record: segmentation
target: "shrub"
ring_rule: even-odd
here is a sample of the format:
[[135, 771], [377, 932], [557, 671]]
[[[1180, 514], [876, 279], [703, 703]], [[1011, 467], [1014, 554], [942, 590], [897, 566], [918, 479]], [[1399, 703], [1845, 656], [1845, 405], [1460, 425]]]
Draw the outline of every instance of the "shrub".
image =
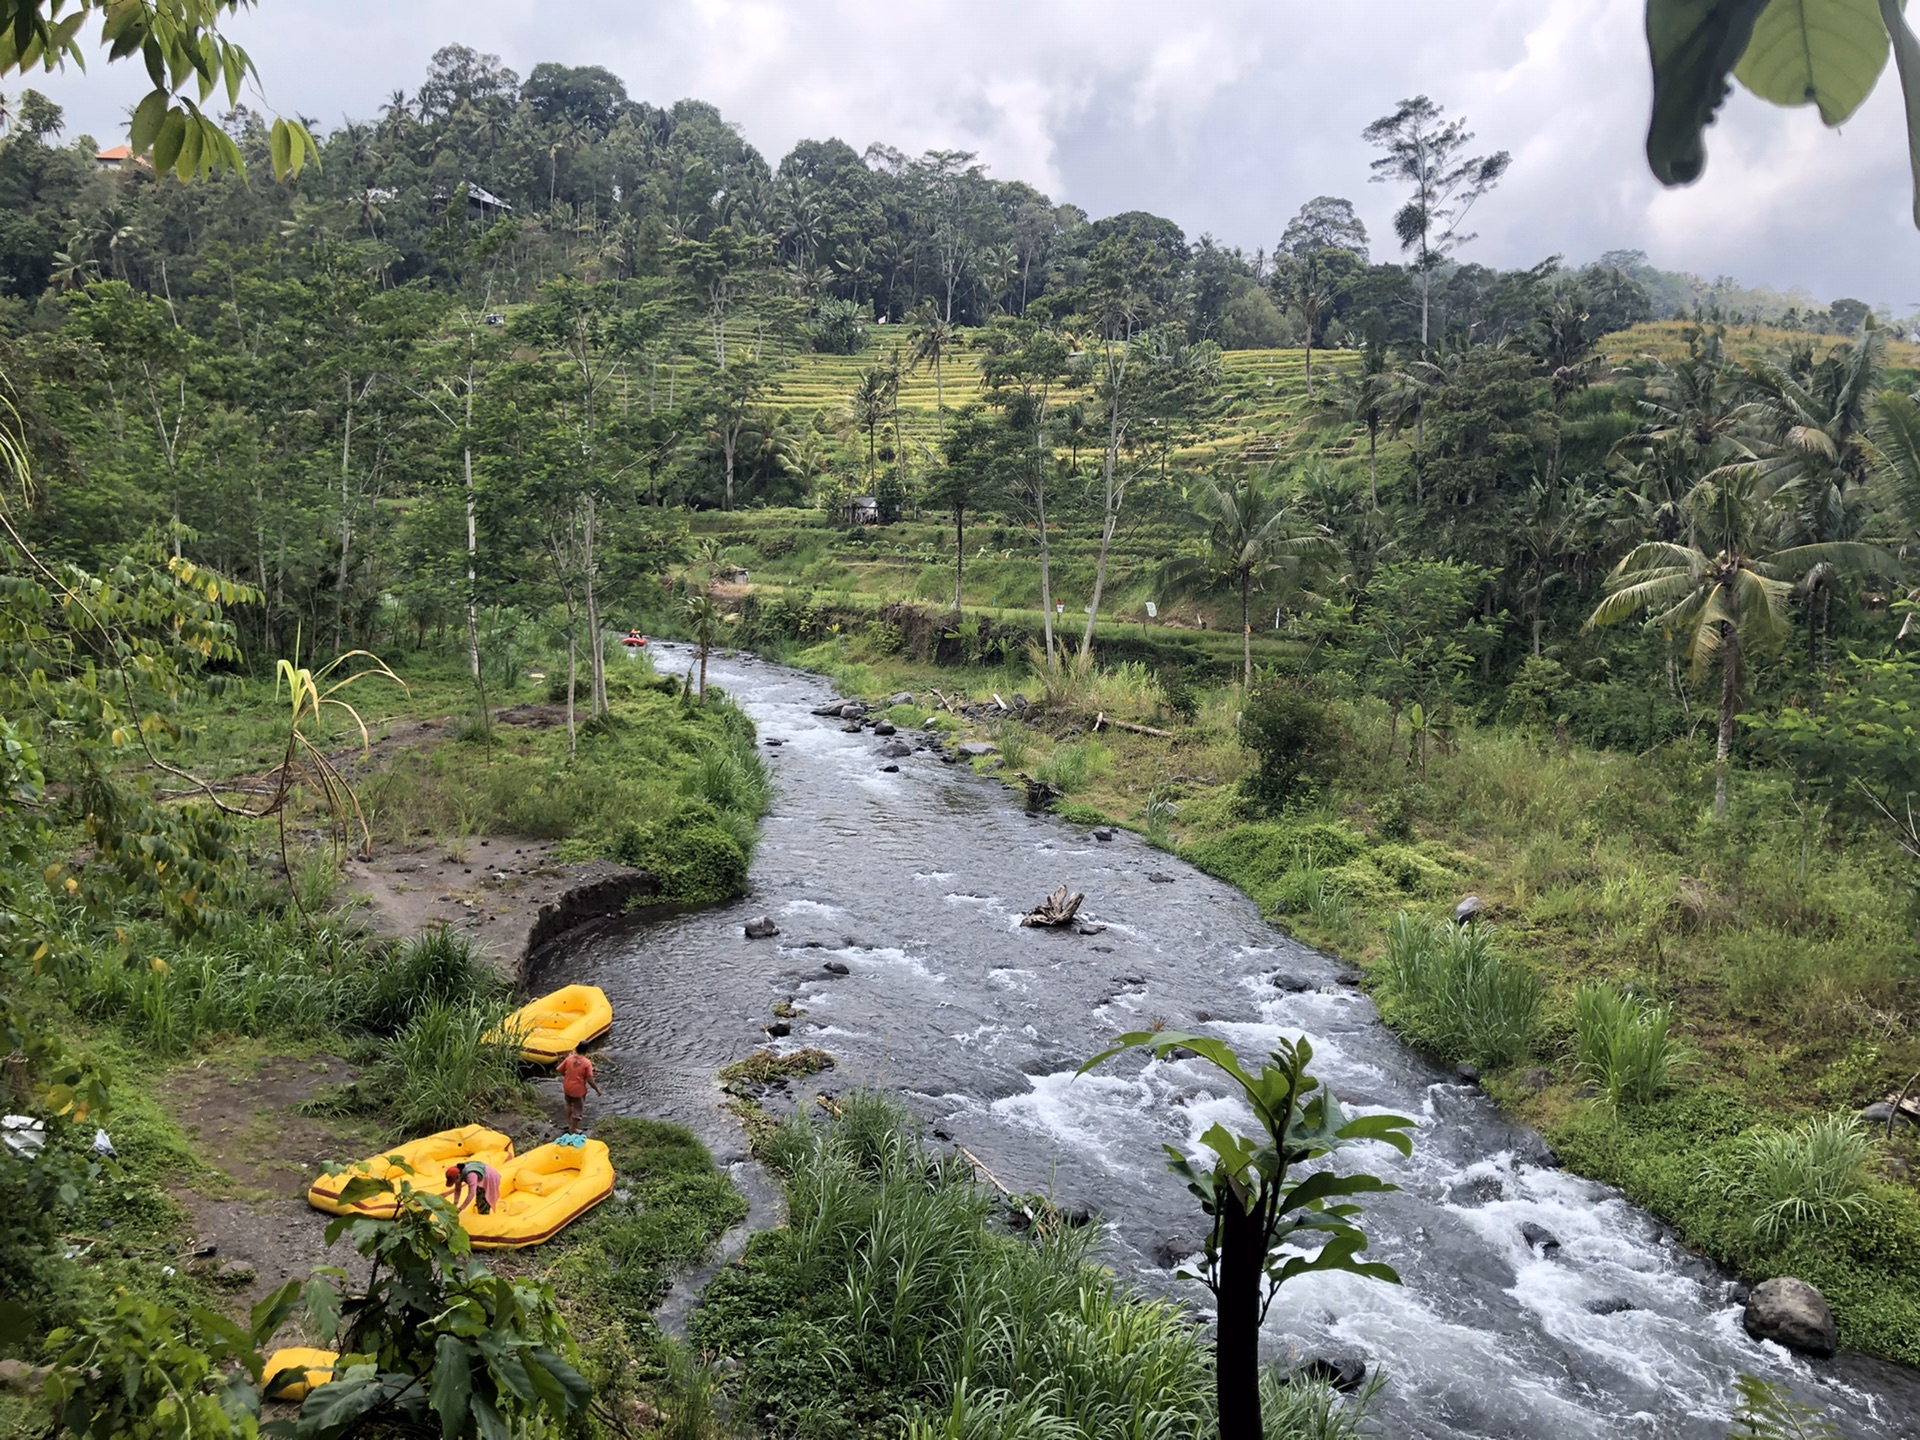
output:
[[1684, 1053], [1671, 1034], [1671, 1012], [1609, 986], [1589, 984], [1576, 991], [1577, 1066], [1582, 1077], [1597, 1085], [1610, 1105], [1650, 1103], [1667, 1089]]
[[1037, 768], [1035, 777], [1066, 795], [1084, 789], [1091, 780], [1110, 773], [1113, 763], [1112, 752], [1097, 740], [1089, 739], [1081, 742], [1060, 744]]
[[1367, 1416], [1385, 1382], [1377, 1371], [1352, 1396], [1343, 1396], [1330, 1382], [1317, 1380], [1291, 1379], [1277, 1367], [1269, 1369], [1261, 1376], [1263, 1440], [1355, 1440], [1374, 1433]]
[[1791, 1129], [1761, 1128], [1747, 1132], [1734, 1143], [1731, 1156], [1719, 1168], [1726, 1195], [1757, 1207], [1750, 1222], [1755, 1234], [1774, 1242], [1800, 1230], [1831, 1227], [1860, 1217], [1868, 1202], [1866, 1163], [1872, 1149], [1872, 1138], [1853, 1116], [1837, 1115], [1810, 1119]]
[[1388, 1015], [1413, 1041], [1447, 1060], [1494, 1066], [1514, 1065], [1529, 1052], [1538, 1029], [1544, 987], [1536, 973], [1524, 963], [1505, 957], [1495, 948], [1489, 927], [1423, 923], [1402, 911], [1389, 926], [1384, 974]]
[[750, 862], [745, 847], [709, 806], [691, 806], [669, 824], [624, 826], [612, 847], [617, 860], [651, 872], [659, 882], [661, 899], [687, 904], [711, 903], [745, 893]]
[[511, 1101], [520, 1090], [517, 1052], [499, 1039], [496, 1030], [507, 1014], [504, 1004], [438, 1000], [421, 1008], [388, 1044], [360, 1087], [363, 1095], [377, 1098], [401, 1130], [423, 1133], [473, 1122], [477, 1116]]
[[497, 995], [505, 990], [499, 978], [474, 950], [470, 941], [442, 925], [387, 950], [367, 952], [341, 975], [341, 1013], [346, 1024], [382, 1035], [395, 1035], [425, 1008], [471, 997]]
[[1252, 692], [1240, 719], [1240, 737], [1258, 761], [1255, 771], [1242, 782], [1243, 793], [1260, 804], [1275, 809], [1314, 792], [1336, 771], [1346, 734], [1328, 704], [1300, 683], [1261, 679]]

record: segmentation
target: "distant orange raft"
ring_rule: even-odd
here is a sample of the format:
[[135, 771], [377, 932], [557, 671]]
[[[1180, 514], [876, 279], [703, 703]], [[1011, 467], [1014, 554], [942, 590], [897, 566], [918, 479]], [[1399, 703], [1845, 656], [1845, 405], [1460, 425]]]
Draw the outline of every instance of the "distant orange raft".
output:
[[605, 993], [595, 986], [570, 985], [532, 1001], [510, 1015], [499, 1029], [488, 1035], [496, 1044], [510, 1039], [519, 1045], [521, 1059], [530, 1064], [553, 1065], [573, 1050], [607, 1034], [612, 1022], [612, 1007]]
[[543, 1243], [606, 1198], [614, 1189], [614, 1172], [607, 1145], [594, 1139], [576, 1145], [546, 1144], [500, 1165], [500, 1199], [488, 1215], [479, 1214], [476, 1208], [463, 1209], [460, 1218], [476, 1249], [518, 1249]]
[[[306, 1196], [313, 1207], [335, 1214], [390, 1218], [396, 1211], [400, 1183], [409, 1182], [418, 1192], [443, 1195], [448, 1191], [444, 1178], [446, 1167], [478, 1160], [499, 1169], [512, 1159], [515, 1150], [510, 1137], [478, 1124], [440, 1132], [399, 1145], [355, 1164], [338, 1175], [317, 1177]], [[347, 1183], [362, 1176], [384, 1182], [388, 1189], [348, 1205], [341, 1202], [341, 1195]]]

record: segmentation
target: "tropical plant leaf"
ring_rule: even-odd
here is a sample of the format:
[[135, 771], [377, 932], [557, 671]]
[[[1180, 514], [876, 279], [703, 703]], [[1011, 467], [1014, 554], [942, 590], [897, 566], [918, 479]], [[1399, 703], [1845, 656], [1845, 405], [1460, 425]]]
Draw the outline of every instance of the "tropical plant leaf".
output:
[[1916, 227], [1920, 227], [1920, 43], [1900, 12], [1905, 0], [1878, 0], [1880, 13], [1890, 38], [1903, 90], [1914, 195], [1914, 218]]
[[1646, 150], [1654, 175], [1665, 185], [1687, 184], [1697, 179], [1705, 167], [1704, 127], [1712, 121], [1728, 90], [1728, 76], [1744, 53], [1767, 0], [1647, 0], [1646, 30], [1653, 73], [1654, 97]]
[[1772, 0], [1753, 26], [1750, 42], [1734, 73], [1744, 86], [1762, 98], [1784, 106], [1817, 105], [1824, 123], [1835, 127], [1850, 117], [1872, 90], [1886, 64], [1889, 47], [1888, 30], [1878, 11], [1878, 0]]

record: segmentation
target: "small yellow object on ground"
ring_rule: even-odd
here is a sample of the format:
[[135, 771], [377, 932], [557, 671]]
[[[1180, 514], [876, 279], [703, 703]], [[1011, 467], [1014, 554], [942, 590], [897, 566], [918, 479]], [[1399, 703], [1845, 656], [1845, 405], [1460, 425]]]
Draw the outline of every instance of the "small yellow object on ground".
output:
[[[304, 1347], [293, 1347], [275, 1351], [265, 1363], [266, 1399], [289, 1401], [303, 1400], [312, 1390], [330, 1382], [339, 1356], [333, 1351]], [[286, 1371], [296, 1372], [277, 1385], [273, 1384], [275, 1376]]]
[[[402, 1180], [410, 1182], [418, 1192], [444, 1195], [450, 1192], [443, 1175], [448, 1166], [477, 1160], [500, 1168], [511, 1159], [515, 1151], [510, 1137], [479, 1125], [444, 1131], [402, 1144], [358, 1163], [339, 1175], [318, 1177], [306, 1194], [312, 1206], [331, 1213], [391, 1217], [397, 1207], [397, 1193]], [[366, 1197], [352, 1205], [344, 1205], [339, 1197], [349, 1181], [363, 1176], [388, 1182], [387, 1192]]]
[[490, 1033], [488, 1038], [497, 1042], [510, 1038], [519, 1044], [522, 1060], [532, 1064], [552, 1065], [576, 1048], [607, 1034], [612, 1022], [612, 1007], [604, 992], [597, 987], [572, 984], [528, 1003], [508, 1017], [500, 1029]]
[[588, 1139], [578, 1146], [547, 1143], [499, 1166], [501, 1178], [499, 1203], [485, 1216], [472, 1207], [462, 1210], [460, 1218], [476, 1249], [522, 1248], [543, 1243], [612, 1193], [615, 1176], [606, 1144]]

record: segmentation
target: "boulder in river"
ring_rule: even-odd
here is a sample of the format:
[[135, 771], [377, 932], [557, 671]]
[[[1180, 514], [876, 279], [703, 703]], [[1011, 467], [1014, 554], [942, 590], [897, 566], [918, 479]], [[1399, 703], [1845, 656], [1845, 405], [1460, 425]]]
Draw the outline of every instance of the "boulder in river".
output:
[[1779, 1277], [1755, 1286], [1748, 1298], [1742, 1319], [1748, 1335], [1757, 1340], [1771, 1340], [1789, 1349], [1821, 1358], [1831, 1357], [1838, 1349], [1837, 1325], [1827, 1303], [1818, 1288], [1796, 1278]]
[[840, 976], [847, 976], [850, 972], [849, 966], [844, 962], [836, 960], [831, 960], [824, 963], [823, 968], [826, 972]]
[[901, 767], [896, 763], [889, 763], [880, 767], [882, 773], [899, 773]]
[[912, 747], [898, 740], [892, 740], [882, 747], [880, 753], [885, 757], [892, 759], [905, 758], [913, 753]]
[[812, 709], [811, 713], [816, 716], [825, 717], [836, 717], [842, 714], [846, 701], [832, 701], [828, 703]]
[[1364, 1360], [1356, 1356], [1335, 1354], [1314, 1356], [1288, 1370], [1285, 1377], [1287, 1382], [1324, 1382], [1344, 1394], [1359, 1390], [1365, 1381], [1367, 1368]]
[[743, 932], [746, 938], [755, 939], [771, 938], [779, 934], [778, 927], [769, 916], [763, 915], [747, 921], [743, 928]]
[[874, 725], [874, 733], [879, 736], [893, 736], [896, 732], [896, 727], [890, 722], [882, 720]]
[[1096, 841], [1105, 842], [1111, 842], [1115, 837], [1115, 832], [1109, 828], [1104, 828], [1092, 830], [1092, 836]]
[[1559, 1240], [1547, 1228], [1529, 1220], [1521, 1225], [1521, 1234], [1529, 1247], [1544, 1257], [1550, 1257], [1557, 1253], [1561, 1247]]

